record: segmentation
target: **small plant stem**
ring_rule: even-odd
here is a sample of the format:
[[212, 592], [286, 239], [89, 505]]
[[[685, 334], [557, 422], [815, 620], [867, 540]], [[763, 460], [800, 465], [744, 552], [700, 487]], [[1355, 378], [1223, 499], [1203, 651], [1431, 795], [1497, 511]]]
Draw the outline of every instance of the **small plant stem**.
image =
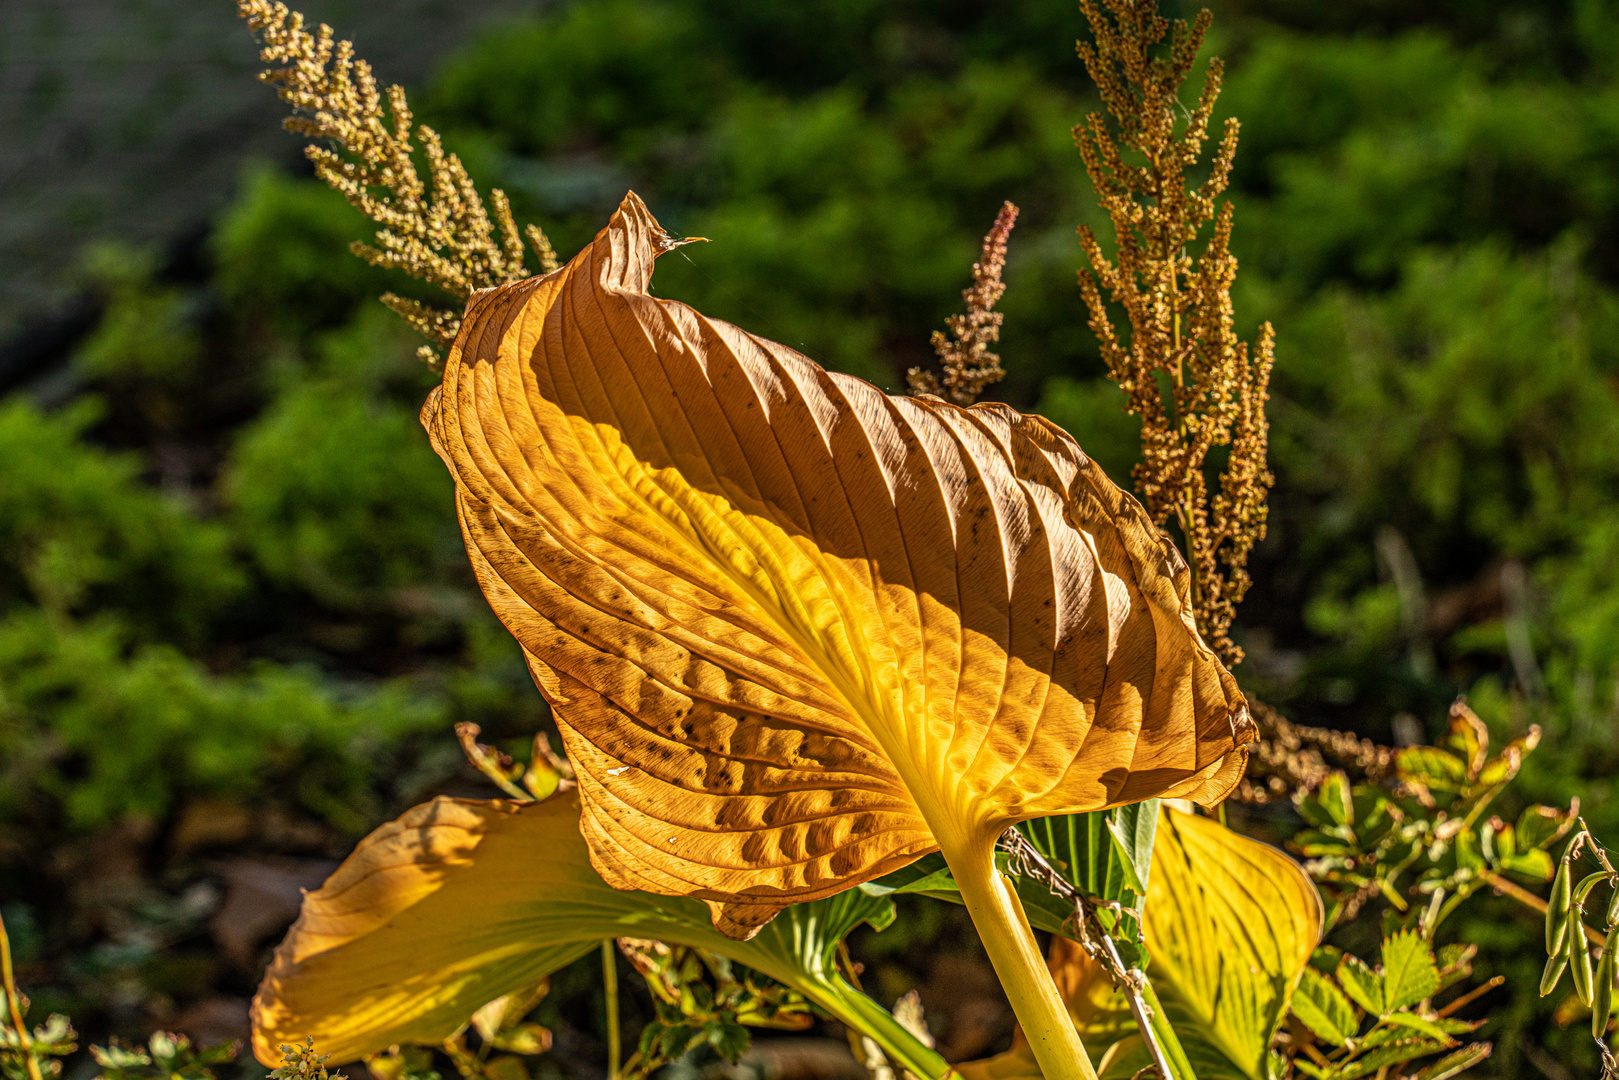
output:
[[1022, 906], [1009, 881], [994, 865], [993, 844], [967, 843], [952, 851], [941, 845], [964, 902], [997, 975], [1046, 1080], [1096, 1080], [1097, 1074], [1039, 951]]
[[[1493, 871], [1485, 870], [1480, 874], [1498, 892], [1516, 900], [1542, 915], [1547, 911], [1547, 905], [1545, 901]], [[1605, 939], [1603, 934], [1582, 924], [1582, 928], [1591, 944], [1601, 946]]]
[[[1154, 1053], [1156, 1062], [1167, 1080], [1196, 1080], [1195, 1073], [1183, 1047], [1169, 1022], [1162, 1004], [1150, 982], [1143, 979], [1140, 994], [1149, 1014], [1149, 1022], [1143, 1025], [1138, 1014], [1137, 1019], [1149, 1047]], [[1136, 996], [1131, 994], [1132, 1008], [1136, 1008]]]
[[1486, 993], [1504, 984], [1506, 980], [1504, 976], [1496, 975], [1486, 982], [1437, 1010], [1436, 1015], [1442, 1018], [1448, 1017]]
[[605, 992], [605, 1004], [608, 1050], [608, 1080], [618, 1080], [620, 1075], [622, 1054], [619, 1007], [619, 994], [616, 951], [613, 939], [602, 940], [601, 955]]
[[877, 1044], [892, 1063], [922, 1080], [942, 1080], [953, 1072], [949, 1064], [870, 997], [851, 986], [840, 976], [832, 974], [819, 986], [799, 986], [806, 998], [845, 1024], [853, 1035], [867, 1037]]
[[44, 1080], [22, 1012], [20, 995], [15, 984], [12, 956], [9, 939], [2, 916], [0, 916], [0, 977], [6, 997], [12, 1025], [17, 1035], [20, 1052], [27, 1069], [30, 1080]]

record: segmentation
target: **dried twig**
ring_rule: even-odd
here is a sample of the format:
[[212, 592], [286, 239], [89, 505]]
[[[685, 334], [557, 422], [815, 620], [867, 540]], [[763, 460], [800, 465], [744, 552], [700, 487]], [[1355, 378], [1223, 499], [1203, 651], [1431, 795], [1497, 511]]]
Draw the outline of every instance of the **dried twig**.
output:
[[1004, 378], [999, 355], [988, 350], [998, 339], [1004, 315], [992, 309], [1005, 292], [1002, 275], [1006, 259], [1007, 241], [1019, 211], [1010, 201], [1004, 203], [989, 233], [984, 237], [980, 257], [972, 268], [973, 284], [963, 292], [967, 313], [946, 318], [950, 334], [935, 330], [930, 341], [941, 362], [943, 378], [919, 367], [908, 370], [908, 380], [912, 393], [944, 397], [960, 406], [972, 405], [987, 386]]

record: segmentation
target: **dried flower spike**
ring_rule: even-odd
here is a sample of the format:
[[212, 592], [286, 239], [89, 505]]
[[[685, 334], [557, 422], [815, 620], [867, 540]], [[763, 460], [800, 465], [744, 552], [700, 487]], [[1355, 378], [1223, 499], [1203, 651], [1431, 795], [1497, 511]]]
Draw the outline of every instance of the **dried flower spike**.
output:
[[[395, 85], [382, 92], [367, 61], [356, 59], [350, 41], [334, 41], [331, 27], [322, 24], [314, 34], [304, 28], [304, 16], [270, 0], [238, 0], [238, 11], [261, 42], [260, 58], [270, 67], [259, 78], [276, 86], [279, 96], [295, 111], [284, 126], [314, 141], [305, 151], [319, 177], [379, 226], [375, 246], [355, 242], [353, 252], [376, 266], [399, 269], [465, 302], [475, 290], [526, 278], [523, 240], [526, 235], [546, 273], [557, 268], [557, 259], [545, 234], [532, 224], [520, 233], [504, 192], [492, 188], [488, 207], [456, 154], [445, 152], [440, 135], [427, 125], [415, 125], [402, 88]], [[458, 311], [434, 307], [388, 293], [382, 301], [438, 347], [449, 348], [461, 324]], [[429, 168], [425, 184], [415, 167], [413, 133]], [[426, 360], [439, 355], [429, 348]]]
[[[1089, 227], [1079, 231], [1090, 269], [1080, 273], [1080, 286], [1111, 377], [1127, 394], [1129, 411], [1142, 419], [1142, 462], [1135, 467], [1135, 484], [1152, 518], [1161, 525], [1175, 518], [1192, 568], [1191, 597], [1199, 629], [1229, 663], [1239, 663], [1243, 652], [1228, 636], [1234, 612], [1250, 583], [1245, 567], [1252, 545], [1265, 535], [1266, 495], [1274, 479], [1266, 467], [1268, 429], [1264, 411], [1273, 356], [1273, 331], [1267, 322], [1252, 349], [1235, 336], [1230, 289], [1238, 265], [1229, 250], [1231, 203], [1215, 204], [1228, 182], [1239, 133], [1236, 119], [1228, 119], [1204, 182], [1188, 188], [1184, 173], [1198, 164], [1224, 71], [1219, 59], [1211, 60], [1198, 103], [1188, 114], [1177, 95], [1191, 69], [1212, 17], [1205, 9], [1192, 24], [1175, 20], [1167, 56], [1151, 55], [1172, 27], [1150, 0], [1080, 0], [1096, 41], [1077, 48], [1113, 119], [1094, 112], [1074, 133], [1100, 204], [1112, 220], [1118, 249], [1110, 262]], [[1217, 494], [1210, 496], [1202, 467], [1210, 449], [1231, 446]], [[1129, 324], [1128, 341], [1120, 340], [1103, 295], [1122, 307]], [[1201, 256], [1193, 257], [1186, 249], [1211, 220], [1212, 232]]]
[[1005, 201], [989, 233], [984, 237], [980, 258], [972, 267], [973, 284], [962, 293], [967, 307], [965, 315], [952, 315], [947, 319], [950, 335], [935, 330], [930, 340], [943, 368], [943, 384], [938, 376], [921, 368], [909, 369], [908, 380], [912, 393], [944, 397], [960, 406], [972, 405], [987, 386], [1004, 378], [999, 356], [988, 348], [998, 341], [1003, 315], [992, 310], [1006, 289], [1001, 278], [1006, 259], [1007, 241], [1019, 212], [1017, 206]]

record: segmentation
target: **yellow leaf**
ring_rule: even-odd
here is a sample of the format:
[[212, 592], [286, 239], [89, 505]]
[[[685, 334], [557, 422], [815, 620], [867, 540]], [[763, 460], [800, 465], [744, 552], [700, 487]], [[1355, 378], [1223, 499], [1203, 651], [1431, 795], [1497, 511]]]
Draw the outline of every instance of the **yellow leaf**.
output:
[[1015, 821], [1171, 795], [1217, 800], [1238, 780], [1255, 729], [1241, 693], [1193, 628], [1184, 562], [1141, 510], [1053, 424], [1006, 408], [887, 396], [865, 381], [824, 370], [794, 351], [647, 293], [655, 258], [674, 245], [632, 193], [592, 244], [559, 272], [476, 294], [423, 421], [455, 479], [466, 545], [487, 600], [525, 649], [536, 681], [554, 708], [584, 799], [583, 829], [598, 871], [614, 886], [706, 900], [726, 933], [745, 938], [787, 903], [830, 895], [942, 847], [953, 865], [969, 849], [986, 867], [994, 837]]
[[1149, 974], [1176, 1031], [1194, 1033], [1209, 1043], [1246, 1076], [1263, 1080], [1268, 1046], [1323, 930], [1323, 909], [1317, 889], [1299, 865], [1281, 851], [1230, 830], [1214, 820], [1165, 807], [1155, 845], [1145, 911], [1145, 936], [1152, 957]]
[[512, 1018], [530, 1009], [545, 976], [598, 947], [602, 939], [631, 936], [712, 949], [794, 988], [844, 1022], [883, 1041], [885, 1050], [920, 1076], [942, 1075], [944, 1063], [903, 1032], [892, 1018], [836, 975], [829, 957], [845, 933], [860, 920], [891, 913], [888, 903], [856, 891], [808, 908], [799, 907], [747, 943], [725, 938], [712, 927], [706, 907], [693, 900], [612, 889], [594, 872], [579, 827], [580, 803], [569, 793], [538, 803], [440, 799], [414, 808], [367, 837], [319, 890], [306, 895], [299, 918], [279, 949], [253, 1001], [253, 1052], [266, 1065], [279, 1061], [278, 1046], [313, 1038], [316, 1049], [338, 1061], [354, 1060], [397, 1044], [437, 1044], [474, 1018], [498, 1027], [499, 1019], [479, 1011], [507, 995], [527, 990]]

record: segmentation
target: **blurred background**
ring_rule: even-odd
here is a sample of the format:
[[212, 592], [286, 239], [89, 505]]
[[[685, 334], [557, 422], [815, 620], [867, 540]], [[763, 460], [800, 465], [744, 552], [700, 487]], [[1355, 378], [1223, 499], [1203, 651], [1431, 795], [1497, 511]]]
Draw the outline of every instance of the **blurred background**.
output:
[[[433, 794], [493, 795], [464, 763], [450, 728], [468, 719], [515, 752], [549, 719], [513, 645], [476, 592], [453, 520], [450, 482], [415, 419], [433, 377], [413, 356], [419, 342], [375, 297], [407, 284], [348, 255], [367, 223], [312, 178], [228, 0], [4, 0], [0, 12], [0, 903], [38, 1011], [68, 1010], [89, 1039], [174, 1028], [211, 1040], [245, 1033], [247, 997], [299, 901], [367, 830]], [[1538, 722], [1549, 734], [1518, 786], [1521, 800], [1582, 803], [1598, 836], [1619, 841], [1619, 746], [1619, 5], [1609, 0], [1216, 0], [1213, 50], [1230, 65], [1220, 112], [1243, 120], [1235, 181], [1238, 331], [1276, 323], [1271, 522], [1238, 623], [1243, 687], [1295, 719], [1401, 743], [1431, 739], [1461, 692], [1502, 739]], [[633, 186], [674, 233], [709, 237], [660, 262], [654, 289], [898, 391], [965, 288], [979, 241], [1005, 198], [1023, 209], [1010, 245], [999, 399], [1051, 416], [1127, 486], [1136, 435], [1085, 326], [1075, 225], [1102, 224], [1068, 129], [1099, 106], [1072, 48], [1084, 25], [1070, 0], [459, 0], [307, 0], [302, 10], [352, 39], [486, 184], [501, 186], [568, 258]], [[884, 1004], [915, 982], [949, 1057], [976, 1057], [1005, 1047], [1011, 1017], [959, 911], [919, 901], [895, 929], [856, 942]], [[1483, 945], [1478, 974], [1512, 980], [1481, 1003], [1499, 1050], [1479, 1076], [1591, 1076], [1590, 1040], [1536, 997], [1538, 922], [1483, 898], [1445, 933]], [[564, 1077], [600, 1073], [602, 1028], [591, 960], [559, 977], [541, 1016], [559, 1040], [545, 1067]], [[1295, 829], [1284, 804], [1247, 825], [1278, 840]], [[646, 1003], [626, 992], [631, 1036]]]

